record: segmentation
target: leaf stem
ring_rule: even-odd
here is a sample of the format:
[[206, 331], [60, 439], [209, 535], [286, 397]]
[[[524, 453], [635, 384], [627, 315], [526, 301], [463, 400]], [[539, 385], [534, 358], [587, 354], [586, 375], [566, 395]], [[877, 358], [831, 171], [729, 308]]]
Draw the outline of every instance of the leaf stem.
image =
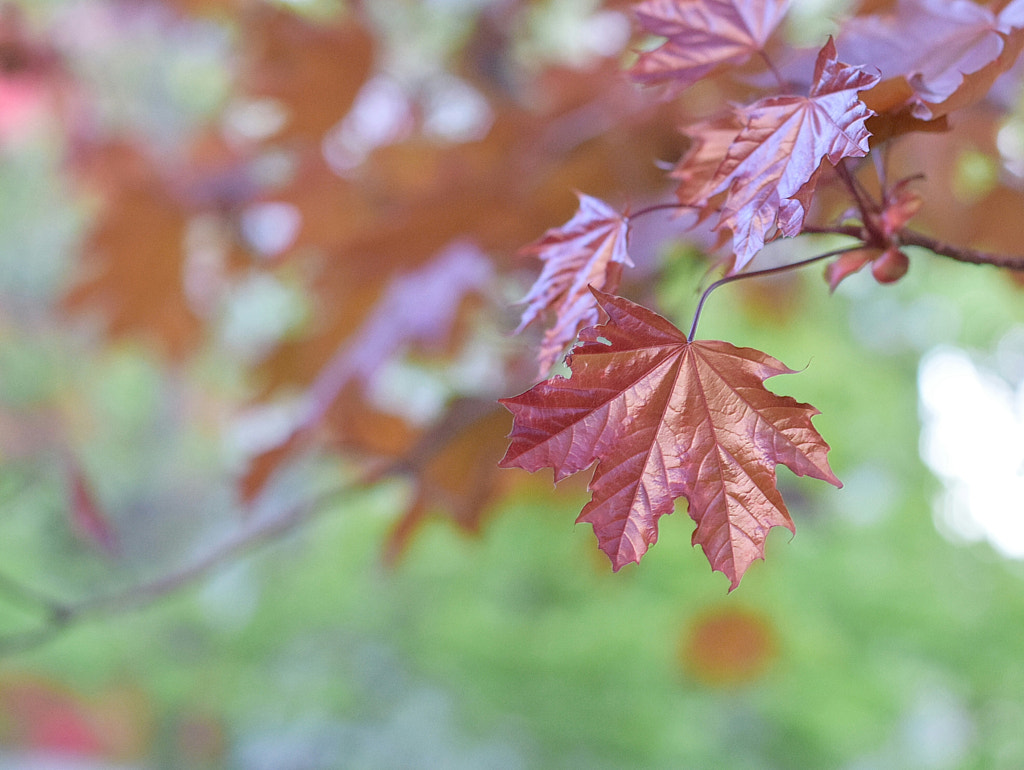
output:
[[850, 171], [845, 162], [845, 159], [841, 159], [835, 166], [836, 171], [852, 195], [861, 214], [861, 219], [867, 227], [871, 219], [871, 215], [874, 211], [875, 207], [870, 197], [859, 182]]
[[648, 206], [630, 214], [626, 214], [625, 218], [630, 220], [661, 211], [668, 210], [681, 210], [695, 208], [692, 206], [687, 206], [680, 203], [665, 203], [661, 204], [656, 204]]
[[723, 285], [740, 280], [777, 274], [796, 269], [851, 251], [863, 248], [863, 242], [857, 244], [823, 253], [797, 262], [747, 273], [740, 273], [726, 276], [716, 281], [706, 288], [698, 303], [688, 337], [688, 341], [693, 341], [703, 307], [711, 292]]

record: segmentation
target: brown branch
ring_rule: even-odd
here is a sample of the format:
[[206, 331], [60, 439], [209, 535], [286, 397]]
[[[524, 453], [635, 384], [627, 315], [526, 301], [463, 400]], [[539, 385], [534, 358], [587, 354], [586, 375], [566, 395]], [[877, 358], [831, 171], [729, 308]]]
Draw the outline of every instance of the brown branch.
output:
[[144, 609], [162, 599], [196, 584], [249, 553], [274, 542], [323, 511], [327, 503], [336, 502], [345, 495], [364, 490], [387, 478], [416, 474], [464, 428], [489, 410], [498, 409], [496, 401], [482, 398], [464, 398], [453, 403], [444, 417], [432, 428], [402, 457], [368, 460], [358, 475], [346, 482], [320, 492], [264, 518], [252, 514], [237, 531], [188, 563], [157, 577], [106, 593], [73, 601], [62, 602], [0, 572], [0, 598], [42, 616], [35, 628], [0, 635], [0, 657], [36, 648], [51, 641], [67, 630], [83, 623]]
[[[1017, 271], [1024, 271], [1024, 256], [1000, 254], [956, 246], [912, 230], [905, 229], [898, 232], [896, 238], [899, 246], [918, 246], [928, 249], [938, 256], [942, 256], [958, 261], [971, 264], [995, 266]], [[811, 234], [830, 234], [850, 236], [870, 243], [867, 233], [859, 226], [808, 226], [803, 228], [802, 233]]]
[[142, 609], [169, 595], [194, 585], [244, 555], [273, 542], [322, 511], [325, 503], [341, 495], [365, 487], [365, 479], [361, 479], [297, 503], [274, 516], [243, 528], [192, 562], [151, 580], [141, 582], [107, 594], [67, 603], [60, 603], [27, 588], [11, 578], [0, 578], [0, 590], [23, 606], [33, 606], [47, 615], [37, 628], [0, 636], [0, 657], [35, 648], [49, 642], [68, 629], [85, 622]]
[[937, 255], [942, 256], [965, 263], [996, 266], [1018, 271], [1024, 271], [1024, 256], [1019, 256], [991, 253], [955, 246], [911, 230], [904, 230], [899, 232], [899, 240], [902, 245], [919, 246], [928, 249]]

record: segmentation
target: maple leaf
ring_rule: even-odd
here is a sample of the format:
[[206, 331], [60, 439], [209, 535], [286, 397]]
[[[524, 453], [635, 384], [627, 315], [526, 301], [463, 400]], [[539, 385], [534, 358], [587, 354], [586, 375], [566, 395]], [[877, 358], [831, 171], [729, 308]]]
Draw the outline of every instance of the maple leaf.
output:
[[546, 376], [564, 349], [575, 337], [579, 328], [597, 322], [597, 308], [588, 286], [611, 292], [617, 290], [623, 265], [634, 266], [626, 250], [628, 219], [597, 198], [579, 193], [580, 205], [575, 215], [563, 226], [549, 229], [541, 239], [523, 249], [522, 253], [535, 255], [545, 263], [540, 276], [521, 303], [527, 304], [516, 333], [520, 332], [545, 309], [552, 308], [556, 311], [556, 323], [545, 333], [538, 356], [541, 377]]
[[[831, 37], [819, 53], [809, 97], [789, 96], [767, 98], [745, 107], [734, 108], [736, 120], [723, 118], [698, 124], [688, 131], [696, 142], [672, 173], [684, 181], [677, 193], [682, 204], [701, 208], [707, 206], [711, 196], [726, 193], [715, 229], [726, 227], [732, 229], [735, 260], [733, 272], [741, 270], [763, 246], [767, 235], [774, 229], [787, 236], [799, 235], [815, 185], [817, 171], [825, 157], [834, 165], [845, 157], [863, 157], [867, 152], [869, 135], [863, 122], [873, 114], [858, 98], [858, 92], [877, 84], [879, 76], [838, 61]], [[739, 128], [715, 173], [709, 175], [709, 151], [721, 146], [734, 126]]]
[[657, 519], [673, 510], [674, 499], [685, 497], [697, 526], [692, 541], [701, 545], [714, 570], [724, 572], [735, 589], [748, 566], [763, 555], [768, 530], [776, 526], [795, 528], [775, 483], [775, 464], [782, 463], [798, 475], [807, 475], [842, 486], [827, 464], [827, 445], [810, 422], [818, 410], [765, 389], [764, 379], [793, 371], [764, 353], [718, 341], [691, 341], [666, 319], [625, 299], [594, 291], [599, 304], [608, 316], [607, 323], [582, 330], [579, 344], [568, 357], [572, 378], [555, 377], [516, 397], [500, 400], [515, 416], [510, 445], [500, 465], [533, 471], [551, 466], [556, 481], [598, 462], [589, 487], [594, 494], [576, 521], [590, 522], [614, 569], [641, 558], [658, 537]]
[[687, 127], [684, 132], [691, 138], [690, 148], [669, 175], [679, 182], [675, 193], [682, 204], [703, 206], [698, 213], [702, 221], [710, 212], [704, 206], [708, 197], [707, 192], [709, 183], [717, 177], [723, 161], [744, 126], [739, 111], [729, 111]]
[[721, 65], [741, 65], [761, 49], [784, 16], [790, 0], [762, 0], [753, 2], [738, 0], [647, 0], [634, 8], [639, 23], [649, 33], [668, 38], [665, 42], [654, 50], [642, 53], [630, 71], [633, 80], [648, 84], [667, 83], [671, 93], [677, 93], [693, 84]]
[[1024, 0], [1013, 0], [998, 13], [969, 0], [900, 0], [894, 12], [853, 18], [844, 23], [840, 37], [844, 55], [854, 61], [867, 62], [879, 68], [886, 79], [904, 78], [911, 89], [912, 114], [919, 119], [930, 120], [982, 98], [997, 76], [1014, 64], [1024, 38]]

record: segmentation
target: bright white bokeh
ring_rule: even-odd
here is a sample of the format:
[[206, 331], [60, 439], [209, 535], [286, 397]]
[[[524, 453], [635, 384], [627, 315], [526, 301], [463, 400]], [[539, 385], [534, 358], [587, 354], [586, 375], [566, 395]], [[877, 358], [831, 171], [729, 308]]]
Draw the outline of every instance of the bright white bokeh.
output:
[[993, 369], [977, 363], [966, 351], [951, 347], [939, 347], [928, 352], [920, 362], [918, 384], [922, 426], [920, 456], [945, 485], [934, 506], [935, 524], [946, 537], [961, 542], [989, 541], [1000, 553], [1013, 558], [1024, 558], [1024, 378], [1017, 377], [1014, 383]]

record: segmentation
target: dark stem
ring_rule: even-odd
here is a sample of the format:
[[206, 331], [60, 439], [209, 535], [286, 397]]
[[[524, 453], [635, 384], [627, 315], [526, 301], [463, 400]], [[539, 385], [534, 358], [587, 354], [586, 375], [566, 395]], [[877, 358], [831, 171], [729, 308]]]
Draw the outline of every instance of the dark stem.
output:
[[703, 307], [711, 292], [723, 285], [748, 278], [762, 277], [785, 272], [796, 269], [851, 251], [863, 248], [863, 242], [858, 244], [831, 251], [797, 262], [747, 273], [742, 273], [726, 276], [712, 283], [703, 293], [698, 303], [688, 337], [688, 341], [693, 341]]
[[871, 201], [870, 197], [851, 173], [844, 160], [841, 160], [835, 167], [838, 174], [852, 195], [861, 214], [861, 220], [867, 225], [875, 208]]
[[889, 153], [891, 148], [891, 144], [887, 143], [879, 151], [872, 153], [872, 158], [877, 178], [878, 178], [883, 200], [885, 199], [888, 193], [887, 176]]
[[[958, 261], [971, 264], [995, 266], [1017, 271], [1024, 271], [1024, 256], [1000, 254], [959, 247], [912, 230], [905, 229], [898, 232], [896, 239], [900, 246], [918, 246], [928, 249], [938, 256], [942, 256]], [[828, 234], [848, 236], [866, 242], [870, 236], [859, 226], [829, 226], [825, 227], [805, 226], [801, 232], [805, 234]]]
[[911, 230], [901, 230], [898, 236], [901, 245], [918, 246], [928, 249], [937, 255], [942, 256], [965, 263], [990, 265], [1017, 271], [1024, 271], [1024, 256], [1017, 256], [984, 252], [955, 246]]
[[644, 208], [625, 216], [626, 219], [634, 219], [661, 211], [670, 210], [676, 210], [691, 209], [696, 207], [691, 206], [687, 206], [680, 203], [666, 203], [662, 204], [655, 204]]

